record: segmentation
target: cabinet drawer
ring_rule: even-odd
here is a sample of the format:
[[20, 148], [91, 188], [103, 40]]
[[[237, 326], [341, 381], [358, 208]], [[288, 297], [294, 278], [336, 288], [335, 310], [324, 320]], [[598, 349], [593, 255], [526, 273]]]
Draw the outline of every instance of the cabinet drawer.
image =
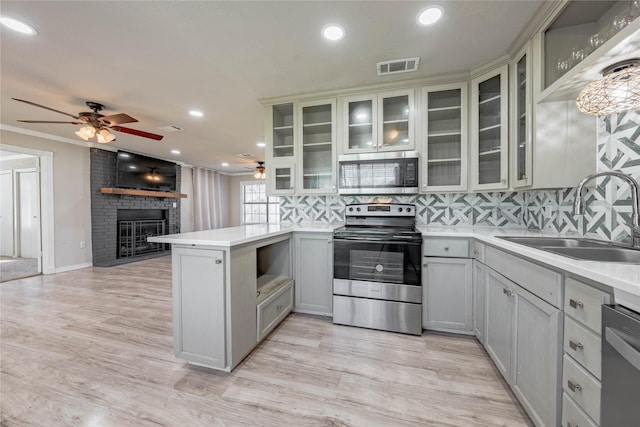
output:
[[571, 278], [567, 278], [566, 281], [564, 307], [564, 311], [572, 317], [585, 325], [598, 334], [601, 334], [601, 305], [610, 303], [610, 295], [604, 292]]
[[476, 241], [473, 246], [473, 257], [479, 261], [483, 263], [485, 262], [485, 245], [481, 243]]
[[537, 265], [501, 251], [492, 247], [487, 247], [485, 251], [485, 264], [540, 298], [545, 301], [558, 308], [562, 308], [562, 288], [563, 278], [562, 274], [556, 272]]
[[601, 337], [583, 326], [566, 314], [565, 316], [564, 351], [572, 357], [597, 378], [601, 379]]
[[257, 340], [260, 341], [270, 333], [281, 320], [285, 318], [292, 309], [293, 305], [293, 281], [291, 280], [284, 285], [272, 295], [257, 306]]
[[469, 258], [469, 241], [465, 239], [425, 238], [423, 244], [423, 255], [426, 257], [456, 257]]
[[565, 393], [563, 395], [562, 424], [562, 427], [597, 427], [597, 424], [593, 422], [583, 410]]
[[563, 360], [563, 389], [567, 395], [572, 397], [579, 406], [597, 423], [599, 423], [600, 417], [600, 400], [601, 386], [600, 382], [577, 363], [565, 354]]

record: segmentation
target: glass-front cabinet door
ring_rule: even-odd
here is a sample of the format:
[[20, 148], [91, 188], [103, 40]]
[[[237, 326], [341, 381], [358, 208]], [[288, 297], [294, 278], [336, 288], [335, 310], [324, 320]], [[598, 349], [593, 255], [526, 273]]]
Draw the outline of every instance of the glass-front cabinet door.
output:
[[294, 181], [295, 177], [294, 170], [294, 166], [292, 161], [282, 161], [274, 160], [268, 169], [266, 174], [269, 192], [268, 193], [270, 196], [275, 195], [289, 195], [294, 194], [295, 190]]
[[294, 115], [294, 106], [293, 103], [277, 105], [272, 106], [271, 140], [272, 158], [287, 157], [293, 157], [295, 153], [294, 124], [295, 126]]
[[511, 168], [512, 172], [511, 181], [514, 188], [524, 187], [532, 184], [532, 131], [531, 126], [532, 120], [530, 74], [530, 62], [527, 47], [515, 58], [512, 64], [512, 101], [511, 110], [512, 114], [511, 121]]
[[381, 151], [390, 151], [411, 150], [415, 148], [414, 135], [414, 89], [350, 96], [342, 98], [342, 119], [343, 123], [341, 140], [342, 144], [341, 153], [367, 153]]
[[472, 140], [472, 177], [472, 190], [506, 189], [508, 185], [508, 64], [472, 80], [471, 106]]
[[334, 98], [324, 100], [298, 103], [297, 107], [300, 124], [298, 131], [298, 165], [299, 193], [332, 193], [336, 191], [335, 176], [336, 151], [335, 153], [336, 133], [335, 127], [336, 119], [336, 102]]
[[414, 89], [409, 90], [405, 90], [381, 93], [378, 94], [378, 151], [392, 151], [413, 149], [415, 146], [413, 125], [415, 112], [414, 109]]
[[366, 152], [375, 151], [377, 146], [377, 99], [375, 95], [368, 94], [348, 97], [343, 99], [343, 109], [346, 116], [344, 121], [343, 134], [344, 152]]
[[423, 136], [423, 156], [422, 191], [463, 191], [467, 189], [467, 82], [458, 84], [444, 85], [424, 88], [422, 94], [423, 107], [422, 112]]

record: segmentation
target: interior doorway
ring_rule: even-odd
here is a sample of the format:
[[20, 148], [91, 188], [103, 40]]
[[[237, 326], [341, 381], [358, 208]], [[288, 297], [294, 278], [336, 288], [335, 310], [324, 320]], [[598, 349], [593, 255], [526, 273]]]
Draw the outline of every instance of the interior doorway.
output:
[[0, 152], [0, 220], [0, 282], [41, 274], [42, 270], [42, 242], [40, 156], [8, 150], [4, 148]]

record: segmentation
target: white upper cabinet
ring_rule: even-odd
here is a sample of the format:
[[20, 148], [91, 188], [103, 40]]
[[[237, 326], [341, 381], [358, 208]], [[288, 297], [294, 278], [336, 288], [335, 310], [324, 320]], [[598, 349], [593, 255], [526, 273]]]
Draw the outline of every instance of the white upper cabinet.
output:
[[298, 156], [298, 193], [320, 193], [324, 194], [336, 192], [335, 174], [336, 168], [336, 152], [335, 148], [336, 142], [336, 102], [334, 98], [322, 100], [297, 103], [297, 114], [300, 124], [297, 139], [299, 146], [297, 150]]
[[449, 191], [465, 191], [467, 187], [467, 170], [468, 166], [467, 153], [468, 142], [467, 137], [468, 106], [467, 89], [467, 82], [462, 83], [422, 88], [422, 111], [420, 119], [422, 123], [423, 146], [422, 151], [422, 184], [421, 188], [422, 192]]
[[531, 67], [529, 43], [525, 48], [517, 55], [511, 65], [511, 136], [510, 140], [511, 146], [511, 169], [512, 173], [511, 180], [513, 189], [532, 185], [532, 111]]
[[342, 153], [361, 153], [383, 151], [411, 150], [415, 148], [414, 131], [414, 89], [409, 89], [372, 94], [351, 96], [342, 99], [342, 120], [343, 124], [342, 141]]
[[472, 153], [471, 168], [471, 176], [472, 189], [482, 191], [487, 190], [506, 189], [508, 185], [508, 64], [472, 80], [471, 87], [471, 127], [472, 131], [471, 146]]
[[265, 112], [266, 156], [266, 171], [268, 195], [289, 195], [295, 193], [295, 179], [294, 175], [295, 163], [296, 143], [295, 127], [297, 123], [293, 102], [267, 106]]
[[271, 107], [271, 120], [268, 134], [270, 138], [269, 142], [271, 158], [292, 157], [295, 155], [295, 138], [294, 133], [295, 125], [294, 106], [292, 102], [285, 104], [275, 105]]

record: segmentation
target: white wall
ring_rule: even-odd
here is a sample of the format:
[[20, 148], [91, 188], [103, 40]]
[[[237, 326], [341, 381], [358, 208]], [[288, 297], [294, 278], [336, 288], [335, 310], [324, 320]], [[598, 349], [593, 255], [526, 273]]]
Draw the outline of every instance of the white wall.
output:
[[[0, 143], [37, 150], [53, 152], [54, 221], [55, 255], [54, 261], [56, 270], [68, 267], [91, 264], [92, 260], [91, 223], [91, 209], [89, 148], [12, 132], [5, 130], [0, 130]], [[86, 248], [80, 248], [80, 240], [86, 242]]]

